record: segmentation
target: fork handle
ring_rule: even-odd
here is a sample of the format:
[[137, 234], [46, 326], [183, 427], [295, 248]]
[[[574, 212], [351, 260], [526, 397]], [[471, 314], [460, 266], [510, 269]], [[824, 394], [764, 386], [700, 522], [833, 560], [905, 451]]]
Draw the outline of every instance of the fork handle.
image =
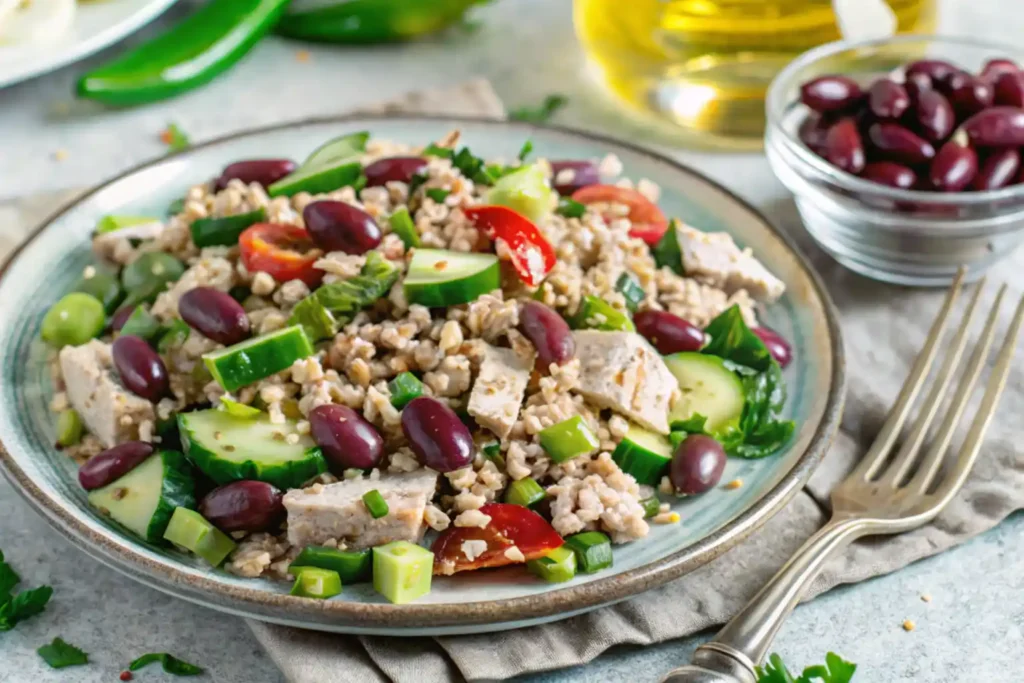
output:
[[807, 540], [786, 564], [738, 614], [726, 624], [712, 640], [698, 647], [693, 656], [693, 664], [674, 669], [662, 679], [662, 683], [756, 683], [755, 666], [763, 659], [780, 627], [830, 557], [855, 539], [870, 532], [870, 520], [848, 518], [833, 519]]

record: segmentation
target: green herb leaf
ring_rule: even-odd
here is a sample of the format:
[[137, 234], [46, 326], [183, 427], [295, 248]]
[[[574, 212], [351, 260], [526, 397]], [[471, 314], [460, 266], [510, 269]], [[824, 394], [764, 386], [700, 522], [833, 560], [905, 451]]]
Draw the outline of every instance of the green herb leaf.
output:
[[184, 211], [185, 203], [185, 198], [179, 198], [174, 200], [168, 205], [167, 212], [167, 216], [171, 217], [181, 213]]
[[168, 146], [171, 151], [179, 151], [188, 148], [191, 143], [189, 137], [174, 123], [169, 123], [166, 128], [161, 134], [161, 140]]
[[5, 603], [11, 598], [11, 592], [20, 581], [20, 577], [13, 568], [2, 560], [2, 553], [0, 553], [0, 604]]
[[167, 653], [147, 653], [131, 662], [129, 666], [129, 671], [136, 671], [154, 662], [160, 662], [165, 672], [175, 675], [182, 676], [190, 676], [202, 674], [204, 669], [179, 659]]
[[767, 348], [761, 339], [749, 329], [744, 320], [738, 305], [733, 305], [710, 322], [705, 328], [705, 333], [711, 339], [701, 351], [706, 354], [718, 356], [734, 363], [760, 371], [768, 370], [773, 360]]
[[425, 156], [431, 156], [450, 159], [454, 157], [454, 150], [449, 148], [441, 147], [433, 143], [429, 143], [424, 149], [422, 153]]
[[755, 667], [755, 672], [758, 677], [757, 683], [796, 683], [793, 677], [778, 654], [771, 654], [767, 662], [764, 667]]
[[581, 203], [566, 197], [561, 197], [558, 202], [556, 209], [556, 213], [568, 218], [580, 218], [585, 214], [586, 206]]
[[425, 191], [426, 195], [438, 203], [443, 203], [447, 197], [452, 193], [448, 190], [437, 188], [432, 188]]
[[520, 121], [532, 123], [543, 123], [550, 119], [556, 112], [567, 104], [568, 100], [565, 96], [557, 94], [546, 96], [542, 104], [536, 107], [522, 107], [512, 110], [508, 116], [510, 120]]
[[41, 613], [52, 595], [53, 589], [49, 586], [42, 586], [35, 589], [23, 591], [16, 594], [0, 606], [0, 631], [8, 631], [14, 628], [19, 622]]
[[301, 300], [293, 309], [288, 321], [289, 325], [298, 324], [302, 326], [306, 334], [313, 343], [331, 338], [337, 333], [337, 323], [332, 314], [323, 305], [315, 295], [310, 295]]
[[787, 668], [778, 654], [771, 655], [764, 667], [755, 667], [755, 672], [758, 677], [757, 683], [813, 683], [817, 681], [821, 683], [851, 683], [856, 669], [856, 665], [846, 661], [832, 651], [826, 655], [826, 664], [807, 667], [798, 678], [794, 678]]
[[679, 245], [676, 220], [672, 219], [668, 228], [659, 241], [651, 250], [652, 255], [658, 268], [667, 267], [680, 276], [685, 275], [682, 260], [681, 250]]
[[79, 665], [88, 664], [88, 654], [75, 646], [68, 643], [59, 637], [55, 637], [50, 644], [39, 647], [36, 651], [50, 667], [56, 669]]
[[528, 156], [533, 150], [534, 147], [532, 141], [528, 139], [524, 143], [519, 152], [517, 156], [520, 162], [524, 162]]

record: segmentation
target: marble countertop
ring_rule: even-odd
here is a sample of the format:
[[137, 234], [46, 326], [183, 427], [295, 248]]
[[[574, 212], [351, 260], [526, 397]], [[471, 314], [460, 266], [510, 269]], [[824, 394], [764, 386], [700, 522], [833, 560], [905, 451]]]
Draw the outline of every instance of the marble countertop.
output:
[[[109, 111], [71, 105], [71, 84], [84, 67], [76, 66], [0, 91], [0, 198], [85, 185], [163, 152], [157, 133], [173, 120], [199, 141], [242, 128], [340, 111], [412, 89], [457, 82], [479, 74], [489, 78], [509, 107], [537, 103], [549, 92], [567, 93], [571, 102], [557, 122], [604, 132], [659, 147], [713, 176], [797, 231], [786, 195], [759, 154], [727, 155], [675, 149], [651, 137], [641, 123], [627, 120], [588, 80], [571, 28], [569, 0], [503, 0], [478, 11], [483, 24], [476, 33], [399, 47], [348, 49], [309, 47], [310, 60], [297, 62], [295, 45], [270, 37], [239, 67], [207, 87], [171, 101], [137, 109]], [[834, 591], [796, 610], [774, 645], [794, 667], [819, 661], [832, 648], [861, 665], [857, 681], [884, 683], [908, 681], [1009, 683], [1020, 680], [1018, 654], [1024, 647], [1024, 515], [1019, 514], [970, 543], [892, 575]], [[56, 592], [45, 614], [0, 635], [0, 683], [110, 682], [139, 652], [168, 651], [207, 668], [211, 681], [277, 683], [283, 679], [241, 621], [144, 588], [71, 548], [20, 500], [7, 483], [0, 480], [0, 548], [29, 584], [50, 583]], [[525, 679], [546, 682], [653, 680], [685, 660], [706, 635], [651, 647], [618, 649], [585, 666]], [[944, 31], [1017, 40], [1024, 25], [1024, 7], [1012, 10], [1001, 0], [945, 0]], [[90, 652], [92, 666], [53, 672], [35, 653], [36, 648], [58, 635]], [[186, 12], [191, 2], [186, 0], [135, 41]], [[909, 618], [917, 627], [908, 633], [901, 625]]]

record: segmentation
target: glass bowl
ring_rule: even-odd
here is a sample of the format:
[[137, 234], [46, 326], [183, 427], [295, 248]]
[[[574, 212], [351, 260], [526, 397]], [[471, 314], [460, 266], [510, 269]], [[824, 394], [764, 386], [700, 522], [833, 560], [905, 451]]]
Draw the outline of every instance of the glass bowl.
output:
[[948, 284], [962, 264], [972, 280], [981, 276], [990, 266], [1013, 251], [1024, 239], [1024, 183], [980, 192], [943, 193], [898, 189], [870, 182], [836, 168], [814, 153], [798, 137], [798, 129], [810, 111], [799, 99], [801, 83], [825, 74], [844, 74], [866, 85], [880, 76], [902, 74], [901, 65], [924, 58], [945, 60], [976, 74], [987, 59], [1008, 58], [1024, 65], [1024, 52], [1015, 48], [964, 38], [911, 35], [860, 43], [834, 42], [809, 51], [792, 62], [773, 80], [766, 101], [768, 123], [765, 138], [766, 155], [776, 176], [792, 192], [804, 225], [818, 244], [844, 266], [870, 278], [908, 285], [937, 286]]

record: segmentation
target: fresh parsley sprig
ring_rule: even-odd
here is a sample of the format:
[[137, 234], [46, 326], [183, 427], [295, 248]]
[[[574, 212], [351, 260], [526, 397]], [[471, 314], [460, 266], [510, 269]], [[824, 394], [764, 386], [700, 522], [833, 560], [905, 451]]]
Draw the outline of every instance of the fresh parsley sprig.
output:
[[0, 632], [11, 630], [20, 622], [42, 612], [53, 593], [51, 586], [42, 586], [29, 590], [25, 590], [12, 594], [13, 589], [21, 581], [20, 577], [8, 563], [4, 562], [4, 554], [0, 550]]
[[88, 663], [88, 654], [79, 648], [68, 643], [59, 637], [55, 637], [51, 643], [38, 648], [37, 652], [51, 668], [59, 669], [71, 666], [83, 665]]
[[764, 667], [756, 667], [755, 671], [758, 677], [757, 683], [851, 683], [856, 670], [856, 665], [843, 659], [835, 653], [829, 652], [826, 656], [826, 664], [806, 667], [799, 677], [795, 677], [789, 672], [781, 658], [778, 654], [772, 654], [768, 659]]

